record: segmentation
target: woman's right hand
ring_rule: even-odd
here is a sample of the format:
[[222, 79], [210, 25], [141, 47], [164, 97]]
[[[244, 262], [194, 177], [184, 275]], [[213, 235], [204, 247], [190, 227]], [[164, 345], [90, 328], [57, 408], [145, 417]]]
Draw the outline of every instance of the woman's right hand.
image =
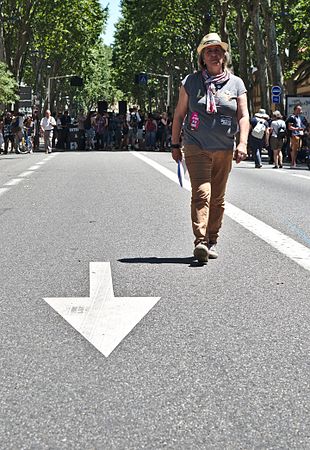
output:
[[182, 161], [182, 153], [180, 149], [174, 148], [172, 150], [172, 157], [177, 164], [178, 161]]

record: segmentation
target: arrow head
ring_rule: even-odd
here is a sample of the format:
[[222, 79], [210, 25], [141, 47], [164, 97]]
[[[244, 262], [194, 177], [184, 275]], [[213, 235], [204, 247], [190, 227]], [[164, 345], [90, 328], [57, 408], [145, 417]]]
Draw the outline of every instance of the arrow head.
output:
[[109, 263], [90, 263], [90, 290], [91, 296], [88, 298], [44, 298], [44, 300], [74, 328], [105, 356], [107, 357], [154, 306], [159, 301], [160, 297], [125, 297], [115, 298], [113, 292], [111, 272]]

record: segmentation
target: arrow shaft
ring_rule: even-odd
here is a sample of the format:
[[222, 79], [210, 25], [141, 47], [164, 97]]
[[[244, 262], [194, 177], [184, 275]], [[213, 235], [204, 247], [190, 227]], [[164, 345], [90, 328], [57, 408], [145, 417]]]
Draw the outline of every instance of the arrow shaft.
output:
[[86, 335], [92, 338], [94, 333], [96, 333], [98, 322], [100, 319], [104, 307], [107, 302], [114, 299], [114, 294], [113, 290], [112, 277], [110, 263], [102, 262], [91, 262], [89, 266], [90, 270], [90, 305], [88, 310], [81, 325], [81, 332]]

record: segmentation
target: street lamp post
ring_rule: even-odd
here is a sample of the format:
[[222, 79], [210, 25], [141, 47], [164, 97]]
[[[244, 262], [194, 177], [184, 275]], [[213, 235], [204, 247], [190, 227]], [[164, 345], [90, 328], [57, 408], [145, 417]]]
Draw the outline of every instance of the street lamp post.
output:
[[56, 79], [70, 78], [74, 76], [75, 75], [62, 75], [64, 76], [49, 77], [48, 80], [48, 87], [47, 98], [48, 108], [50, 111], [51, 103], [51, 80]]
[[149, 75], [157, 77], [167, 78], [167, 110], [169, 111], [171, 95], [171, 75], [167, 75], [161, 74], [150, 73], [148, 72]]

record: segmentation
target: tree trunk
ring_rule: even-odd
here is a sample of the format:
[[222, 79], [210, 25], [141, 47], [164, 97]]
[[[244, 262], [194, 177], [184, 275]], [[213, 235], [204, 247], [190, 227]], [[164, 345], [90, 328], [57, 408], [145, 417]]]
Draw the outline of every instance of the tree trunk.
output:
[[260, 4], [259, 0], [249, 1], [249, 15], [252, 23], [253, 29], [255, 49], [259, 78], [261, 106], [263, 108], [269, 113], [270, 109], [270, 102], [268, 86], [268, 77], [266, 61], [265, 56], [266, 51], [265, 50], [263, 35], [263, 31], [261, 28], [259, 18], [259, 12]]
[[3, 3], [1, 1], [0, 4], [0, 62], [6, 62], [5, 48], [4, 37], [3, 22], [4, 20], [2, 11], [3, 7]]
[[248, 68], [250, 65], [247, 56], [247, 49], [246, 45], [247, 39], [247, 32], [249, 24], [249, 20], [245, 20], [240, 6], [236, 8], [237, 12], [237, 29], [239, 48], [239, 53], [240, 57], [239, 62], [239, 72], [240, 76], [244, 82], [247, 89], [248, 94], [248, 98], [249, 110], [252, 115], [253, 111], [253, 80], [249, 76]]
[[282, 95], [280, 97], [280, 102], [276, 103], [275, 104], [276, 109], [280, 109], [283, 114], [284, 110], [284, 97], [283, 78], [283, 74], [281, 62], [278, 51], [278, 45], [276, 35], [276, 29], [274, 19], [272, 13], [272, 9], [271, 0], [262, 0], [262, 9], [264, 20], [267, 39], [267, 52], [268, 64], [270, 69], [272, 85], [276, 85], [281, 87], [282, 91]]
[[228, 5], [228, 1], [226, 0], [222, 0], [224, 1], [219, 1], [217, 4], [217, 13], [220, 20], [219, 33], [221, 37], [225, 42], [229, 43], [229, 38], [227, 28], [227, 21]]

